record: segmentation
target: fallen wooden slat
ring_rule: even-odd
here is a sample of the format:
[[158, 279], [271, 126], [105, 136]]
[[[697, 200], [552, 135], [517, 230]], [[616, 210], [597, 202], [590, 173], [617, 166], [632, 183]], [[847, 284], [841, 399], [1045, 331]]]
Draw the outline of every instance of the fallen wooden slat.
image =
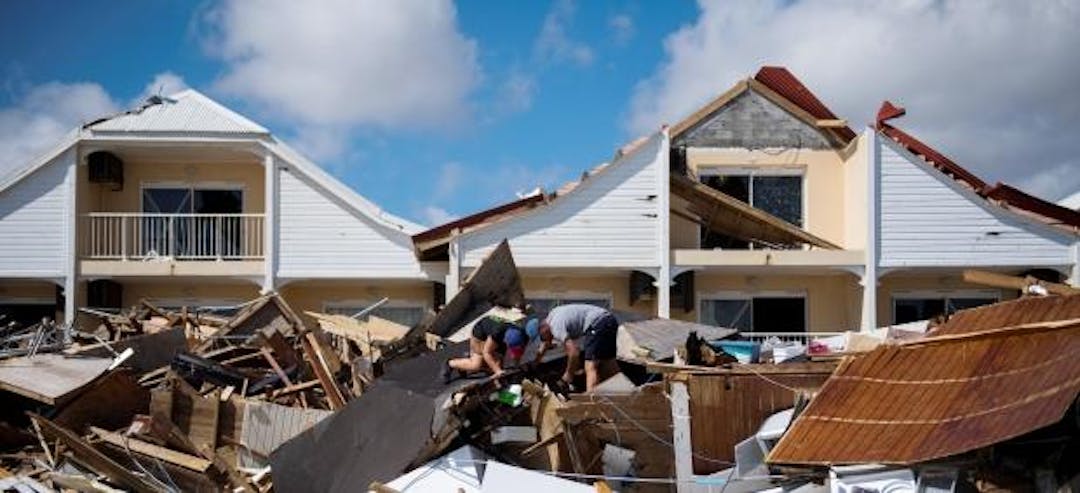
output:
[[1023, 291], [1028, 289], [1029, 286], [1037, 284], [1045, 288], [1050, 293], [1061, 295], [1068, 295], [1080, 293], [1080, 289], [1063, 284], [1043, 281], [1031, 276], [1024, 277], [1014, 276], [979, 270], [969, 269], [963, 271], [963, 280], [968, 283], [984, 285], [993, 287], [1015, 289]]
[[200, 472], [204, 472], [210, 467], [211, 462], [205, 459], [187, 454], [132, 438], [124, 436], [95, 427], [91, 427], [90, 431], [106, 442], [177, 465]]
[[70, 431], [55, 424], [42, 416], [32, 413], [28, 413], [31, 419], [37, 422], [45, 434], [59, 440], [72, 450], [79, 459], [97, 472], [105, 476], [119, 484], [135, 491], [148, 493], [160, 491], [160, 487], [151, 481], [136, 475], [100, 452], [92, 446]]
[[329, 402], [329, 406], [331, 410], [337, 410], [345, 406], [345, 401], [343, 396], [327, 367], [325, 360], [318, 348], [317, 341], [313, 341], [315, 335], [309, 332], [304, 334], [301, 338], [303, 351], [326, 394]]

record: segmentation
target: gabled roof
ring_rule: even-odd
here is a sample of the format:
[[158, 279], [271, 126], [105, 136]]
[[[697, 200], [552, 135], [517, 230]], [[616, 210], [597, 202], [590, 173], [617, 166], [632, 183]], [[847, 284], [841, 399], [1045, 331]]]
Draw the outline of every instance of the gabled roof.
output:
[[416, 253], [422, 261], [445, 256], [447, 245], [454, 236], [478, 230], [513, 218], [540, 207], [550, 205], [558, 199], [576, 192], [583, 183], [618, 165], [644, 148], [646, 143], [661, 136], [663, 132], [656, 132], [651, 135], [638, 138], [618, 149], [612, 162], [600, 164], [582, 174], [579, 180], [568, 182], [551, 193], [545, 193], [542, 189], [532, 195], [502, 204], [447, 223], [442, 224], [416, 234], [412, 237]]
[[188, 89], [167, 97], [152, 97], [144, 104], [138, 108], [92, 122], [83, 127], [95, 132], [197, 133], [226, 134], [269, 134], [267, 129], [212, 100], [194, 89]]
[[1007, 184], [999, 182], [992, 186], [922, 141], [886, 122], [905, 115], [907, 110], [888, 101], [884, 101], [877, 115], [876, 126], [878, 132], [901, 145], [907, 150], [920, 158], [947, 176], [971, 188], [976, 194], [997, 204], [1035, 216], [1043, 222], [1055, 225], [1080, 228], [1080, 211], [1071, 210], [1029, 194]]
[[82, 140], [128, 133], [152, 139], [162, 134], [171, 137], [187, 134], [194, 138], [217, 134], [233, 138], [252, 139], [286, 160], [295, 168], [349, 207], [394, 231], [412, 234], [422, 229], [419, 225], [386, 212], [328, 173], [324, 169], [284, 143], [270, 135], [268, 130], [214, 101], [194, 89], [188, 89], [167, 97], [154, 98], [139, 108], [93, 121], [74, 129], [46, 153], [9, 175], [0, 178], [0, 192], [16, 184]]
[[753, 91], [765, 97], [797, 118], [814, 127], [840, 146], [845, 145], [855, 138], [855, 132], [822, 103], [812, 92], [784, 67], [766, 66], [761, 68], [754, 77], [743, 80], [687, 117], [671, 126], [670, 135], [673, 140], [687, 131], [697, 126], [737, 97], [747, 91]]

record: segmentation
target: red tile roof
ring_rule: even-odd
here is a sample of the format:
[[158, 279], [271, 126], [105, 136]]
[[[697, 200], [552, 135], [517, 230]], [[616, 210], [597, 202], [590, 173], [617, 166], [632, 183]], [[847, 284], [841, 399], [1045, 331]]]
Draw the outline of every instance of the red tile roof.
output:
[[922, 141], [886, 122], [906, 114], [906, 110], [888, 101], [884, 101], [877, 114], [876, 126], [879, 132], [904, 146], [907, 150], [920, 157], [939, 170], [954, 179], [965, 183], [981, 196], [1004, 203], [1015, 208], [1047, 218], [1051, 222], [1073, 227], [1080, 227], [1080, 213], [1033, 196], [1011, 186], [1000, 182], [992, 186]]
[[[839, 118], [830, 110], [797, 78], [784, 67], [776, 66], [763, 66], [753, 78], [798, 106], [816, 118], [823, 120], [834, 120]], [[855, 138], [856, 134], [850, 127], [844, 126], [835, 130], [847, 141]]]

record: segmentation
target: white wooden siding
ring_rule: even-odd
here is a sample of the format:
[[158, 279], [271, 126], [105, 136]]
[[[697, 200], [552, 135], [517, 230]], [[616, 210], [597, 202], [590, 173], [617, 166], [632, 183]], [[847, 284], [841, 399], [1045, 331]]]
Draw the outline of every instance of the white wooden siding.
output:
[[988, 203], [973, 193], [888, 139], [880, 138], [880, 265], [887, 267], [918, 266], [1061, 266], [1070, 264], [1069, 246], [1073, 240], [1069, 236]]
[[284, 169], [280, 170], [278, 276], [298, 278], [309, 277], [326, 278], [421, 278], [420, 266], [414, 255], [410, 238], [406, 233], [393, 231], [345, 205], [294, 171]]
[[66, 275], [65, 262], [70, 254], [67, 241], [69, 228], [68, 211], [69, 197], [74, 174], [74, 150], [68, 150], [7, 189], [0, 192], [0, 277], [61, 277]]
[[555, 199], [553, 203], [509, 220], [462, 236], [460, 242], [464, 267], [475, 267], [504, 238], [509, 240], [517, 266], [527, 267], [656, 267], [659, 263], [660, 249], [658, 227], [658, 167], [665, 152], [662, 136], [658, 134], [642, 144], [641, 148], [588, 179], [566, 195]]

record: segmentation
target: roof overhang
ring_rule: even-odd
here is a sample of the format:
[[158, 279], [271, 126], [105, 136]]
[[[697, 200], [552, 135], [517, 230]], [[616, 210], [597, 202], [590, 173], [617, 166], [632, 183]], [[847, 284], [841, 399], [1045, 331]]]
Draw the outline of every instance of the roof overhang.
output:
[[671, 175], [671, 193], [688, 201], [687, 210], [672, 208], [672, 212], [712, 230], [750, 242], [769, 245], [792, 245], [805, 244], [825, 249], [836, 250], [840, 247], [779, 218], [714, 189], [686, 175], [675, 173]]

